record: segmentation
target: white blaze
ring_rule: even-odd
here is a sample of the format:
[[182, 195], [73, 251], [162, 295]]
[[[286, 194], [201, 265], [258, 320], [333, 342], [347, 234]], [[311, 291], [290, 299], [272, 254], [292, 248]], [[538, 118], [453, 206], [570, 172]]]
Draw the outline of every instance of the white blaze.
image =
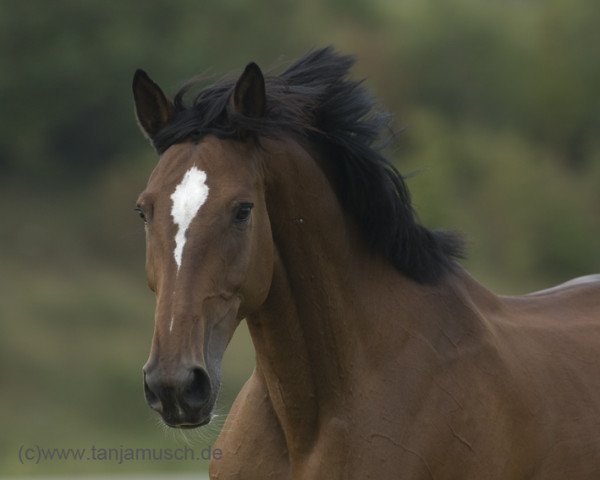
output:
[[209, 189], [206, 183], [206, 173], [194, 166], [187, 171], [171, 196], [172, 202], [171, 214], [174, 222], [178, 227], [175, 237], [175, 242], [174, 257], [178, 270], [181, 266], [183, 250], [186, 242], [186, 232], [200, 208], [205, 202], [208, 196]]

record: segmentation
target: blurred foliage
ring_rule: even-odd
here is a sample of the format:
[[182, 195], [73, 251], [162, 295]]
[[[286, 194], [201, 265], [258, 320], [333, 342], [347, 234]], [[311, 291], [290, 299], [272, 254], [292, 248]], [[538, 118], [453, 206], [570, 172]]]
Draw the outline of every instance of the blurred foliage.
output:
[[[1, 419], [4, 434], [0, 440], [0, 473], [198, 469], [198, 465], [176, 463], [115, 465], [83, 462], [20, 466], [16, 453], [21, 444], [52, 446], [186, 445], [180, 434], [164, 433], [143, 401], [140, 370], [148, 351], [152, 334], [153, 298], [145, 286], [143, 267], [143, 230], [131, 209], [156, 159], [135, 125], [130, 87], [133, 71], [141, 66], [169, 92], [193, 75], [238, 72], [250, 59], [279, 68], [309, 48], [331, 43], [359, 58], [354, 75], [365, 78], [385, 107], [396, 114], [398, 128], [407, 127], [388, 152], [407, 175], [417, 209], [426, 225], [459, 229], [471, 242], [471, 256], [464, 264], [485, 283], [506, 293], [520, 293], [600, 269], [600, 28], [600, 9], [596, 0], [335, 0], [320, 1], [152, 0], [141, 2], [0, 0], [0, 218], [0, 326]], [[243, 328], [227, 353], [221, 409], [223, 414], [252, 367], [252, 350]], [[211, 432], [191, 440], [202, 446], [212, 440]]]

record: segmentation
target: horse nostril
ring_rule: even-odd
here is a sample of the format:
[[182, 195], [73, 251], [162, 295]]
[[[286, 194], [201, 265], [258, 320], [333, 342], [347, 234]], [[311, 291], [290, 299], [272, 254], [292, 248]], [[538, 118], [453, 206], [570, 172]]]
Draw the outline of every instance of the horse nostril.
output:
[[182, 397], [183, 401], [191, 408], [201, 408], [209, 401], [211, 394], [211, 389], [210, 380], [206, 371], [201, 368], [194, 368], [191, 373], [188, 385], [184, 389]]
[[146, 400], [149, 406], [154, 410], [160, 412], [162, 411], [162, 404], [159, 398], [150, 388], [146, 379], [146, 375], [144, 372], [144, 391]]

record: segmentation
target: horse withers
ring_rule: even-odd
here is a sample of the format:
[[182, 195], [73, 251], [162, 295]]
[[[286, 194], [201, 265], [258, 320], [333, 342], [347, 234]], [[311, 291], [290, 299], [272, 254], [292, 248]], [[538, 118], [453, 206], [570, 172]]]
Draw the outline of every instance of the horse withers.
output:
[[256, 368], [235, 401], [215, 447], [224, 453], [209, 466], [212, 479], [600, 479], [600, 276], [589, 276], [540, 293], [521, 297], [496, 296], [469, 276], [456, 262], [463, 248], [460, 239], [451, 233], [426, 229], [416, 221], [404, 179], [374, 146], [381, 131], [388, 127], [388, 116], [378, 111], [362, 84], [347, 78], [353, 59], [327, 48], [308, 53], [279, 75], [264, 76], [257, 65], [250, 63], [236, 81], [224, 81], [201, 90], [189, 103], [184, 100], [185, 88], [171, 101], [142, 70], [135, 74], [133, 87], [138, 123], [161, 157], [136, 206], [145, 221], [148, 282], [157, 299], [153, 343], [143, 374], [147, 403], [172, 427], [193, 428], [209, 423], [219, 389], [221, 358], [240, 320], [246, 319], [256, 352]]

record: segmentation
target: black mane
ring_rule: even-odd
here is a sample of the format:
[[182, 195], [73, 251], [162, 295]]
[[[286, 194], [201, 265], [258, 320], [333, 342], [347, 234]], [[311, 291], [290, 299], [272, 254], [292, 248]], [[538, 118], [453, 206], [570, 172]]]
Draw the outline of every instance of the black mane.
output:
[[374, 145], [383, 130], [390, 127], [390, 115], [377, 110], [375, 102], [361, 83], [347, 78], [355, 58], [336, 53], [331, 47], [309, 52], [279, 75], [265, 77], [267, 113], [260, 119], [246, 117], [233, 111], [228, 103], [236, 81], [224, 81], [204, 89], [196, 95], [190, 106], [185, 106], [184, 97], [194, 83], [190, 83], [179, 91], [174, 99], [175, 113], [172, 121], [151, 140], [160, 154], [173, 144], [213, 134], [221, 138], [239, 138], [242, 132], [255, 138], [291, 135], [322, 153], [322, 159], [333, 172], [330, 176], [343, 206], [347, 212], [355, 217], [372, 249], [384, 255], [401, 272], [421, 283], [433, 283], [454, 267], [454, 258], [461, 256], [463, 244], [459, 237], [449, 232], [429, 230], [418, 224], [413, 211], [408, 190], [402, 176], [391, 163], [382, 156]]

